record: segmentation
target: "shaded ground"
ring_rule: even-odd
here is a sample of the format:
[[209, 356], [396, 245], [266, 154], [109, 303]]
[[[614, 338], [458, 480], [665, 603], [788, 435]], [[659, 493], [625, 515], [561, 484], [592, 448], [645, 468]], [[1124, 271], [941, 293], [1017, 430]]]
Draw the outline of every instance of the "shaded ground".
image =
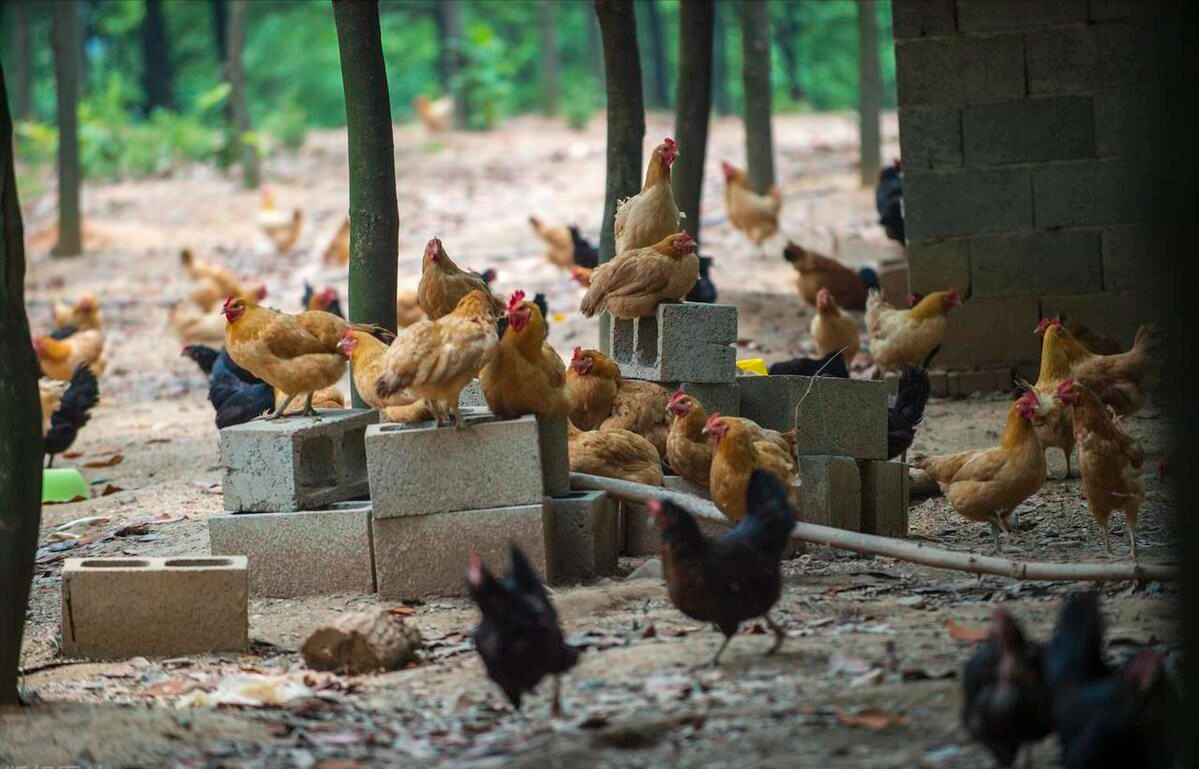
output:
[[[776, 612], [791, 636], [780, 655], [761, 657], [770, 639], [754, 627], [731, 646], [721, 669], [691, 670], [715, 650], [719, 635], [674, 611], [658, 582], [614, 580], [555, 592], [565, 627], [588, 651], [564, 682], [565, 719], [550, 720], [546, 697], [530, 698], [525, 722], [507, 711], [465, 638], [477, 617], [467, 602], [449, 598], [411, 607], [428, 644], [422, 665], [382, 676], [308, 676], [314, 695], [281, 709], [176, 708], [229, 674], [247, 671], [303, 677], [297, 648], [314, 624], [343, 610], [375, 604], [373, 595], [251, 601], [252, 654], [237, 656], [86, 663], [57, 656], [61, 558], [78, 555], [162, 555], [208, 552], [206, 517], [221, 507], [216, 433], [200, 372], [178, 355], [165, 308], [186, 291], [176, 254], [185, 243], [268, 282], [280, 308], [295, 310], [303, 278], [344, 286], [344, 275], [321, 273], [308, 251], [338, 216], [346, 198], [344, 135], [313, 136], [302, 153], [272, 162], [268, 175], [283, 205], [300, 205], [309, 223], [297, 254], [270, 255], [252, 220], [258, 199], [207, 168], [184, 169], [172, 178], [90, 186], [84, 197], [94, 252], [83, 260], [55, 261], [36, 251], [28, 274], [34, 330], [48, 326], [50, 298], [95, 289], [104, 302], [111, 366], [102, 380], [104, 400], [78, 442], [74, 466], [122, 455], [121, 464], [82, 470], [99, 490], [110, 483], [122, 489], [84, 502], [46, 507], [24, 655], [27, 689], [45, 704], [17, 713], [0, 711], [0, 763], [213, 766], [349, 767], [378, 762], [457, 766], [581, 766], [976, 767], [990, 765], [960, 729], [957, 673], [972, 644], [952, 639], [944, 625], [980, 626], [997, 605], [1009, 607], [1040, 637], [1048, 633], [1062, 596], [1078, 587], [975, 577], [816, 548], [786, 564], [787, 588]], [[528, 214], [578, 222], [594, 237], [603, 179], [603, 121], [580, 133], [530, 117], [488, 134], [430, 138], [414, 127], [396, 129], [401, 219], [401, 284], [414, 286], [424, 239], [437, 233], [463, 267], [498, 266], [500, 290], [546, 291], [556, 319], [550, 339], [561, 352], [594, 342], [595, 330], [572, 312], [582, 292], [541, 258], [541, 248], [524, 223]], [[723, 299], [741, 308], [742, 357], [783, 358], [802, 349], [810, 314], [798, 299], [777, 238], [760, 255], [724, 222], [718, 162], [741, 157], [741, 127], [728, 120], [715, 123], [705, 196], [705, 251], [717, 257], [714, 275]], [[871, 191], [856, 188], [853, 116], [780, 117], [776, 126], [780, 177], [787, 192], [785, 235], [824, 250], [855, 235], [878, 237]], [[1023, 529], [1007, 544], [1010, 555], [1031, 560], [1080, 561], [1105, 557], [1076, 480], [1051, 481], [1021, 509]], [[1173, 586], [1120, 584], [1103, 587], [1113, 658], [1144, 642], [1175, 649]], [[994, 443], [1007, 405], [1001, 397], [932, 402], [914, 451], [941, 452]], [[1165, 450], [1165, 418], [1150, 407], [1127, 422], [1149, 452], [1140, 533], [1143, 559], [1168, 561], [1173, 504], [1152, 471]], [[989, 529], [961, 520], [940, 498], [913, 507], [911, 535], [956, 550], [990, 551]], [[45, 538], [56, 526], [88, 516], [107, 518], [81, 531], [93, 540], [65, 550]], [[53, 201], [26, 201], [35, 238], [46, 225]], [[650, 116], [647, 145], [669, 130], [665, 116]], [[1056, 749], [1048, 743], [1037, 752], [1038, 765], [1054, 765]], [[1117, 516], [1113, 540], [1121, 557], [1128, 548]], [[1065, 468], [1053, 451], [1049, 471], [1055, 480]]]

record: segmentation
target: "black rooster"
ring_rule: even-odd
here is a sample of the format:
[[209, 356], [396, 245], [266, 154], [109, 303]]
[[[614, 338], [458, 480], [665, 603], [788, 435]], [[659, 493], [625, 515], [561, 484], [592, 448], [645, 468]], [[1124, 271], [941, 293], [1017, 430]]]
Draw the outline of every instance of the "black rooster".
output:
[[761, 616], [776, 636], [768, 655], [778, 650], [786, 633], [768, 614], [781, 595], [780, 563], [796, 519], [781, 482], [765, 471], [753, 470], [747, 492], [747, 515], [728, 533], [717, 539], [705, 539], [694, 519], [687, 511], [669, 500], [650, 500], [648, 504], [661, 535], [664, 574], [672, 604], [690, 618], [714, 623], [726, 638], [709, 664], [715, 665], [743, 621]]
[[275, 394], [272, 387], [235, 364], [223, 347], [212, 366], [208, 397], [216, 412], [215, 421], [218, 429], [249, 422], [275, 406]]
[[194, 361], [206, 376], [211, 376], [213, 366], [219, 355], [219, 351], [213, 348], [200, 344], [189, 344], [182, 347], [181, 357], [188, 357]]
[[881, 171], [876, 191], [876, 207], [880, 217], [880, 222], [889, 238], [902, 244], [906, 242], [905, 237], [905, 226], [902, 207], [902, 186], [901, 163], [897, 160], [893, 165]]
[[467, 580], [470, 593], [482, 613], [482, 619], [473, 632], [473, 640], [489, 676], [502, 690], [515, 709], [519, 712], [523, 695], [534, 690], [546, 674], [554, 677], [552, 715], [560, 715], [560, 677], [577, 663], [578, 652], [564, 641], [555, 610], [533, 567], [517, 546], [511, 545], [511, 565], [503, 580], [496, 579], [485, 567], [477, 555], [472, 554], [468, 565]]
[[769, 365], [768, 374], [773, 375], [821, 376], [839, 378], [849, 378], [849, 372], [843, 356], [840, 351], [835, 351], [822, 358], [799, 357]]
[[709, 272], [713, 257], [699, 256], [699, 277], [689, 293], [685, 297], [686, 301], [702, 303], [714, 303], [717, 298], [717, 290], [710, 277]]
[[47, 457], [47, 467], [51, 467], [55, 456], [64, 452], [73, 444], [79, 431], [88, 421], [90, 417], [89, 412], [99, 401], [99, 388], [94, 374], [86, 364], [80, 364], [74, 371], [68, 387], [62, 394], [58, 408], [51, 414], [49, 427], [44, 439], [44, 453]]
[[573, 261], [576, 266], [592, 269], [598, 266], [598, 249], [582, 236], [579, 229], [576, 225], [569, 225], [573, 246]]
[[906, 463], [906, 455], [914, 440], [916, 428], [923, 420], [924, 410], [932, 388], [925, 368], [907, 367], [902, 372], [898, 383], [897, 392], [889, 404], [888, 413], [887, 451], [888, 460], [901, 455]]

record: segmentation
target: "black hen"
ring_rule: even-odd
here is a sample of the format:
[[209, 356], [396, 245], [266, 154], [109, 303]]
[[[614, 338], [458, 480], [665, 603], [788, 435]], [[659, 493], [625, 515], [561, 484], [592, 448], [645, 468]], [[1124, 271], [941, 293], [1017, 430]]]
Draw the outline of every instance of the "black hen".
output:
[[889, 238], [900, 243], [905, 243], [905, 227], [902, 208], [902, 179], [900, 162], [896, 161], [893, 165], [882, 170], [876, 190], [876, 207], [880, 217], [880, 222]]
[[769, 375], [782, 375], [819, 376], [839, 378], [849, 378], [849, 372], [843, 356], [840, 351], [835, 351], [822, 358], [814, 358], [802, 357], [774, 363], [769, 366], [768, 371]]
[[712, 257], [700, 256], [699, 276], [695, 284], [685, 298], [688, 301], [702, 303], [714, 303], [717, 298], [717, 290], [709, 275]]
[[1066, 604], [1046, 654], [1045, 665], [1047, 679], [1053, 688], [1053, 708], [1062, 751], [1062, 765], [1068, 769], [1127, 769], [1132, 766], [1165, 769], [1174, 766], [1177, 753], [1176, 731], [1171, 728], [1171, 719], [1179, 709], [1178, 699], [1162, 668], [1161, 658], [1152, 650], [1143, 650], [1131, 656], [1120, 671], [1113, 671], [1102, 661], [1102, 622], [1097, 594], [1086, 593], [1073, 596]]
[[48, 456], [47, 467], [52, 466], [54, 456], [67, 450], [74, 442], [80, 429], [88, 422], [91, 410], [99, 400], [99, 388], [94, 374], [86, 364], [80, 364], [74, 371], [68, 387], [62, 395], [58, 408], [51, 414], [49, 427], [44, 439], [44, 453]]
[[979, 645], [965, 667], [963, 674], [964, 703], [962, 720], [970, 734], [988, 749], [1001, 766], [1012, 767], [1022, 745], [1041, 740], [1053, 731], [1052, 702], [1042, 667], [1041, 645], [1025, 639], [1016, 621], [1004, 610], [996, 609], [989, 637]]
[[578, 227], [570, 224], [569, 229], [573, 244], [573, 261], [575, 265], [589, 269], [595, 269], [598, 265], [598, 249], [582, 236]]
[[554, 676], [552, 714], [560, 715], [559, 676], [572, 668], [577, 662], [578, 652], [565, 643], [554, 608], [534, 569], [520, 549], [511, 545], [511, 567], [502, 580], [497, 579], [485, 568], [477, 555], [472, 555], [468, 566], [467, 579], [470, 593], [482, 613], [482, 619], [473, 632], [473, 640], [489, 676], [503, 691], [515, 709], [520, 710], [523, 695], [534, 690], [546, 675]]
[[927, 373], [923, 368], [907, 367], [902, 371], [898, 384], [897, 392], [889, 404], [887, 443], [888, 459], [892, 459], [902, 454], [906, 463], [906, 453], [913, 443], [916, 429], [922, 421], [926, 404], [931, 392], [931, 386]]
[[79, 328], [73, 325], [68, 325], [55, 329], [50, 333], [50, 337], [56, 340], [63, 340], [68, 338], [78, 332]]
[[343, 318], [345, 317], [336, 289], [330, 286], [322, 289], [315, 308], [312, 301], [315, 293], [313, 286], [305, 281], [301, 304], [303, 310], [318, 309], [331, 313]]
[[754, 469], [748, 487], [746, 516], [731, 531], [716, 540], [705, 539], [694, 519], [687, 511], [669, 500], [650, 500], [649, 505], [661, 534], [664, 575], [672, 602], [682, 613], [694, 619], [714, 623], [726, 637], [711, 662], [714, 666], [743, 621], [762, 616], [777, 638], [768, 653], [774, 653], [781, 645], [786, 633], [768, 616], [781, 594], [780, 560], [786, 548], [795, 519], [781, 482], [765, 471]]
[[188, 357], [194, 361], [206, 376], [211, 376], [213, 367], [215, 362], [219, 356], [219, 352], [214, 348], [199, 344], [189, 344], [182, 347], [181, 357]]
[[218, 429], [249, 422], [275, 406], [274, 391], [272, 387], [235, 364], [229, 356], [226, 350], [222, 349], [212, 367], [208, 397], [216, 412], [215, 421]]

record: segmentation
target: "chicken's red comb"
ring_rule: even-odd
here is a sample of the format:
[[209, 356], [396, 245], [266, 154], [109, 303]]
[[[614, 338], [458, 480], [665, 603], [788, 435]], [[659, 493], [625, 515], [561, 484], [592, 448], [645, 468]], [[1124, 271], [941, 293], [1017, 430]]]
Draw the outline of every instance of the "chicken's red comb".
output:
[[513, 292], [508, 302], [507, 308], [508, 312], [512, 312], [518, 308], [524, 300], [526, 295], [524, 291], [518, 289]]
[[678, 401], [687, 394], [683, 390], [679, 389], [670, 396], [669, 403], [672, 405], [678, 402]]
[[712, 428], [721, 417], [720, 412], [714, 411], [709, 417], [705, 426], [708, 429]]
[[235, 296], [229, 295], [225, 301], [223, 307], [226, 309], [230, 307], [235, 300]]
[[1057, 394], [1062, 395], [1067, 394], [1073, 388], [1075, 381], [1072, 377], [1061, 382], [1057, 388]]
[[268, 290], [265, 285], [261, 285], [256, 292], [256, 297], [258, 301], [265, 299], [268, 295]]
[[661, 499], [651, 498], [646, 501], [647, 507], [654, 516], [661, 515], [663, 511]]
[[481, 559], [477, 553], [471, 552], [468, 557], [467, 579], [470, 584], [477, 587], [482, 584], [484, 569]]
[[665, 137], [663, 142], [667, 147], [669, 149], [674, 149], [677, 145], [676, 141], [670, 137]]
[[817, 297], [818, 301], [825, 298], [831, 297], [831, 291], [826, 287], [822, 287], [818, 290]]
[[572, 357], [572, 361], [578, 360], [582, 354], [582, 350], [581, 346], [576, 346], [573, 350]]

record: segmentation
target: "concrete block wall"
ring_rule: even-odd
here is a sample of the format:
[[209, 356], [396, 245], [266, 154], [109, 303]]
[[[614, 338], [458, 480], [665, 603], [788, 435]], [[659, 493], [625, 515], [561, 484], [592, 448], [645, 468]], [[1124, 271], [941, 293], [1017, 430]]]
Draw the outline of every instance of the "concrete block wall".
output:
[[1152, 42], [1142, 3], [1094, 0], [894, 0], [893, 9], [904, 198], [911, 290], [921, 293], [954, 286], [969, 300], [957, 311], [937, 363], [953, 368], [1036, 362], [1040, 341], [1031, 333], [1038, 319], [1064, 310], [1082, 322], [1130, 344], [1138, 324], [1157, 318], [1160, 310], [1150, 299], [1154, 280], [1149, 239], [1144, 227], [1150, 203], [1143, 194], [1150, 170], [1146, 161], [1153, 113]]

